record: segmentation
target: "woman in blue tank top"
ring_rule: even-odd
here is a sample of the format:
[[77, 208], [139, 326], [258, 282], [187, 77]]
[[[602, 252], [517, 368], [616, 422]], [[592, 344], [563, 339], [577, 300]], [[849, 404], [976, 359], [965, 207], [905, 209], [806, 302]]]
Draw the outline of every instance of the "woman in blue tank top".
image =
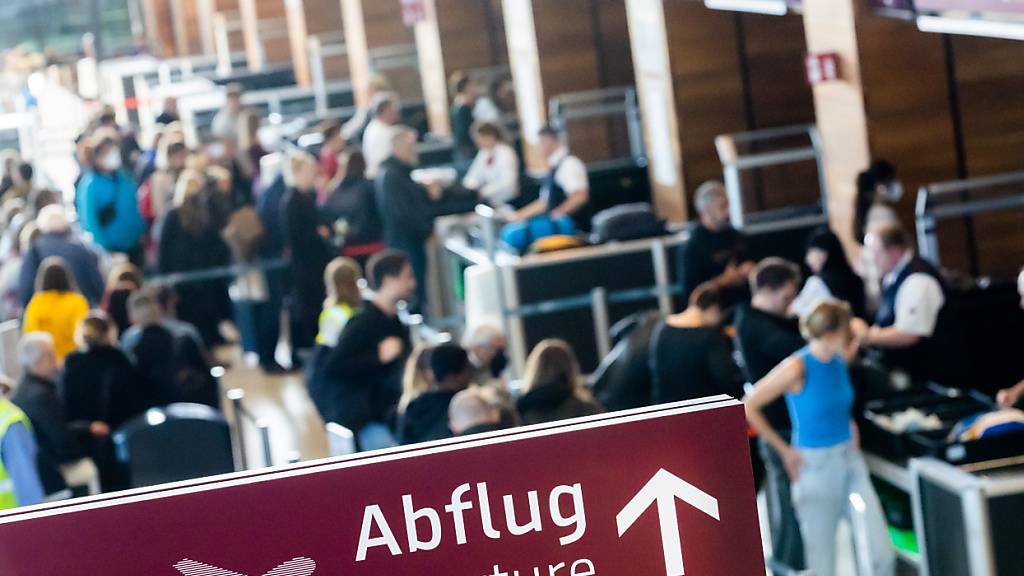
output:
[[[858, 343], [851, 337], [849, 308], [844, 304], [829, 301], [820, 304], [801, 320], [801, 329], [808, 345], [791, 356], [757, 384], [745, 400], [747, 416], [750, 423], [781, 455], [792, 481], [793, 499], [802, 533], [808, 569], [816, 576], [832, 576], [835, 571], [835, 535], [840, 519], [844, 517], [850, 522], [857, 545], [859, 573], [877, 576], [892, 576], [895, 568], [895, 560], [882, 510], [860, 451], [856, 426], [852, 418], [854, 394], [845, 361], [856, 353]], [[771, 426], [763, 414], [762, 408], [784, 395], [793, 425], [792, 444], [787, 443]]]

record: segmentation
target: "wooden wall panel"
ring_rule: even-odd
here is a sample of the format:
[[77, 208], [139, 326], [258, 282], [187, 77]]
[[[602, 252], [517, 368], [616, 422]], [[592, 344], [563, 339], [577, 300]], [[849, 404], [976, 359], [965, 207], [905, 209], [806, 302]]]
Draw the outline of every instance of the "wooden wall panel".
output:
[[146, 30], [146, 37], [154, 56], [166, 58], [175, 55], [175, 35], [171, 10], [170, 0], [144, 0], [142, 4], [144, 21]]
[[[741, 46], [739, 57], [747, 79], [745, 90], [748, 129], [753, 130], [802, 124], [815, 123], [815, 111], [812, 91], [806, 80], [804, 57], [807, 50], [802, 18], [796, 15], [770, 16], [751, 14], [737, 14], [736, 18]], [[817, 167], [812, 161], [750, 172], [745, 187], [750, 193], [746, 199], [747, 205], [757, 210], [776, 209], [791, 205], [804, 205], [816, 200], [820, 194]]]
[[722, 167], [714, 146], [715, 137], [724, 133], [739, 132], [747, 129], [742, 78], [736, 46], [737, 31], [733, 14], [708, 9], [699, 3], [665, 1], [666, 24], [669, 34], [669, 56], [673, 74], [679, 124], [685, 186], [686, 190], [694, 190], [706, 180], [722, 180]]
[[[1024, 109], [1018, 96], [1024, 93], [1024, 43], [1007, 40], [989, 39], [962, 36], [951, 38], [963, 131], [963, 145], [967, 175], [974, 177], [1004, 172], [1024, 170]], [[979, 272], [1011, 278], [1024, 262], [1024, 210], [979, 216], [974, 222], [979, 252]]]
[[291, 46], [286, 28], [286, 14], [284, 0], [239, 0], [239, 11], [242, 23], [245, 46], [249, 68], [254, 71], [262, 68], [263, 66], [291, 62]]
[[468, 70], [508, 64], [508, 56], [500, 0], [436, 0], [439, 27], [445, 68], [448, 75], [459, 70]]
[[[401, 45], [414, 45], [413, 31], [404, 24], [400, 2], [396, 0], [362, 0], [367, 43], [369, 49]], [[404, 99], [417, 99], [422, 97], [419, 75], [415, 69], [388, 70], [385, 74], [394, 89]]]

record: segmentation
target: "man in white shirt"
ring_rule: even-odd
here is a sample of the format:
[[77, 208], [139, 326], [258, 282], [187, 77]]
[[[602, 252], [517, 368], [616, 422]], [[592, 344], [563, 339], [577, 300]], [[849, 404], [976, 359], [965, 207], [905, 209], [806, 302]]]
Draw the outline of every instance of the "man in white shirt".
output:
[[538, 148], [547, 159], [549, 171], [542, 184], [539, 198], [517, 211], [510, 219], [510, 223], [502, 231], [502, 240], [521, 253], [535, 241], [546, 236], [575, 234], [575, 226], [571, 217], [589, 201], [589, 184], [586, 166], [579, 158], [572, 156], [561, 142], [559, 132], [547, 125], [539, 133]]
[[478, 193], [481, 198], [496, 207], [505, 204], [517, 196], [519, 192], [519, 160], [514, 150], [503, 141], [501, 129], [495, 124], [488, 122], [476, 124], [473, 130], [475, 140], [479, 150], [463, 180], [463, 186]]
[[882, 288], [882, 301], [876, 316], [875, 326], [868, 327], [862, 322], [854, 322], [854, 329], [862, 344], [891, 352], [892, 364], [909, 371], [914, 375], [921, 375], [930, 359], [923, 357], [922, 345], [934, 336], [941, 311], [946, 301], [946, 290], [939, 272], [933, 265], [916, 255], [905, 232], [897, 227], [886, 227], [868, 233], [864, 246], [883, 275]]
[[362, 149], [367, 168], [366, 173], [367, 177], [371, 179], [375, 178], [379, 170], [380, 164], [391, 155], [393, 142], [400, 116], [400, 104], [396, 94], [389, 92], [378, 95], [373, 106], [374, 117], [367, 126], [363, 136]]

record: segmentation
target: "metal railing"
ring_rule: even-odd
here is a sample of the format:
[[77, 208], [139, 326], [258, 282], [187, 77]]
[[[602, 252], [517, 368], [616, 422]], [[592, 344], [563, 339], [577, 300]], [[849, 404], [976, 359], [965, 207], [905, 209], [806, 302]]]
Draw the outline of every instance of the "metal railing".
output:
[[[817, 127], [812, 124], [805, 124], [730, 134], [720, 135], [715, 140], [716, 149], [723, 166], [723, 176], [729, 200], [731, 223], [736, 228], [742, 228], [749, 222], [751, 213], [744, 202], [744, 192], [741, 174], [747, 171], [803, 162], [814, 161], [817, 167], [820, 195], [820, 216], [827, 219], [827, 187], [821, 140]], [[803, 146], [789, 146], [766, 152], [740, 153], [739, 145], [763, 144], [777, 141], [791, 140], [801, 136], [806, 136], [810, 144]]]
[[327, 116], [330, 107], [327, 89], [327, 81], [324, 61], [328, 58], [339, 58], [347, 56], [347, 48], [344, 42], [344, 36], [340, 33], [311, 36], [307, 42], [307, 48], [310, 66], [311, 80], [314, 92], [316, 114], [321, 117]]
[[247, 423], [255, 427], [260, 438], [264, 467], [269, 467], [273, 466], [269, 425], [263, 420], [258, 418], [244, 406], [245, 391], [239, 388], [227, 390], [226, 396], [232, 406], [232, 416], [239, 461], [243, 470], [249, 470], [249, 461], [245, 438], [245, 427]]
[[611, 119], [622, 116], [626, 124], [629, 142], [629, 154], [634, 161], [643, 161], [646, 157], [640, 111], [635, 87], [624, 86], [562, 94], [554, 97], [549, 102], [549, 121], [562, 132], [563, 138], [568, 139], [570, 122], [597, 119]]
[[[960, 218], [969, 219], [974, 215], [1024, 208], [1024, 171], [937, 183], [921, 187], [918, 192], [915, 211], [919, 254], [936, 265], [941, 263], [937, 226], [939, 221]], [[972, 250], [969, 256], [973, 273], [977, 273], [977, 248], [975, 238], [969, 238]], [[986, 191], [990, 192], [1000, 189], [1011, 192], [996, 196], [978, 197]]]

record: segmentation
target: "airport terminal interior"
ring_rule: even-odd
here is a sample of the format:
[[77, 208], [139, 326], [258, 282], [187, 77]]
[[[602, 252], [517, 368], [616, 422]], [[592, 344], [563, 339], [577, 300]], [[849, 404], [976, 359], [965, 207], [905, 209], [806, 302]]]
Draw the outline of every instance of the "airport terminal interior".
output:
[[1024, 568], [1024, 0], [3, 0], [0, 6], [0, 576], [148, 575], [189, 576], [434, 575], [468, 576], [587, 575], [1020, 576]]

